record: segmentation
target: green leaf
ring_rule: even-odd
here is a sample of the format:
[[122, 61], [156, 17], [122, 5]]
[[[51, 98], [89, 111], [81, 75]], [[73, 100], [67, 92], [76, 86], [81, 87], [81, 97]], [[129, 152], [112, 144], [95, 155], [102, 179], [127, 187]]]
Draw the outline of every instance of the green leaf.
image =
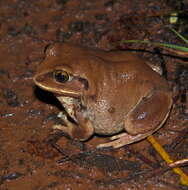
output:
[[184, 46], [181, 46], [173, 44], [163, 43], [157, 42], [153, 42], [146, 40], [141, 41], [143, 40], [124, 40], [120, 42], [123, 43], [142, 43], [154, 45], [154, 46], [165, 47], [173, 49], [182, 51], [187, 52], [188, 52], [188, 48]]
[[188, 44], [188, 40], [184, 37], [178, 32], [174, 29], [172, 28], [168, 28], [173, 32], [183, 41], [187, 44]]

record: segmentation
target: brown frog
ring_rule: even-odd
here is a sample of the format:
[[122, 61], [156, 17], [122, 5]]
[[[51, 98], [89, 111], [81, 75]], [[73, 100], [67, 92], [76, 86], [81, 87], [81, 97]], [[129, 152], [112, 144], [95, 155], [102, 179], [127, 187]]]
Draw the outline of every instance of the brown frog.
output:
[[[43, 62], [39, 65], [38, 69], [34, 78], [34, 82], [43, 89], [53, 92], [64, 107], [68, 115], [60, 113], [59, 117], [64, 121], [65, 125], [55, 125], [54, 128], [62, 130], [75, 139], [86, 140], [94, 134], [107, 135], [111, 135], [111, 142], [99, 145], [96, 147], [112, 147], [117, 148], [140, 140], [150, 135], [160, 128], [164, 123], [168, 116], [172, 105], [172, 98], [166, 80], [162, 78], [159, 74], [154, 71], [141, 59], [129, 52], [119, 51], [112, 51], [108, 52], [99, 50], [90, 49], [66, 43], [62, 44], [57, 43], [47, 48], [46, 57]], [[70, 121], [67, 115], [72, 118]]]

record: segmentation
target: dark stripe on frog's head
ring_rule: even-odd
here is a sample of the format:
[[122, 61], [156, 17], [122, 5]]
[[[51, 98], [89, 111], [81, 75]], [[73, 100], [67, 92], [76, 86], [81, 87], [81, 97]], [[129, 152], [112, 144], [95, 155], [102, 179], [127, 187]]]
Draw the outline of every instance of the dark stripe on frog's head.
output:
[[83, 78], [79, 77], [75, 77], [75, 79], [76, 79], [83, 84], [85, 90], [88, 90], [89, 88], [89, 84], [87, 80]]

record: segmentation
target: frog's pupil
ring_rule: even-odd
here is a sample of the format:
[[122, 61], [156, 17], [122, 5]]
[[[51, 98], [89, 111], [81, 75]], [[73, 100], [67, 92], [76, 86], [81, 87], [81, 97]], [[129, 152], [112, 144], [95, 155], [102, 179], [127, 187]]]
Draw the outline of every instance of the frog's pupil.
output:
[[55, 73], [55, 77], [56, 81], [60, 82], [64, 82], [68, 81], [69, 77], [67, 73], [64, 73], [60, 71], [59, 71]]

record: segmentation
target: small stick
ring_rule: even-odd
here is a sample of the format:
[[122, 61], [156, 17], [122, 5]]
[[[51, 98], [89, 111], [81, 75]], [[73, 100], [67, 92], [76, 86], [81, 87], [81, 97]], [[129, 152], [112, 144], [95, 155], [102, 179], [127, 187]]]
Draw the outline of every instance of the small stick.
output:
[[[173, 164], [172, 166], [174, 166], [174, 161], [171, 159], [169, 155], [163, 148], [155, 139], [152, 135], [151, 135], [147, 137], [147, 139], [152, 145], [155, 149], [165, 161], [169, 164]], [[173, 169], [174, 173], [178, 174], [180, 177], [180, 181], [182, 185], [184, 185], [188, 186], [188, 178], [187, 174], [184, 173], [180, 168], [176, 167], [173, 167]], [[180, 163], [186, 163], [182, 161], [183, 162], [177, 162]], [[178, 164], [176, 162], [175, 166]]]

